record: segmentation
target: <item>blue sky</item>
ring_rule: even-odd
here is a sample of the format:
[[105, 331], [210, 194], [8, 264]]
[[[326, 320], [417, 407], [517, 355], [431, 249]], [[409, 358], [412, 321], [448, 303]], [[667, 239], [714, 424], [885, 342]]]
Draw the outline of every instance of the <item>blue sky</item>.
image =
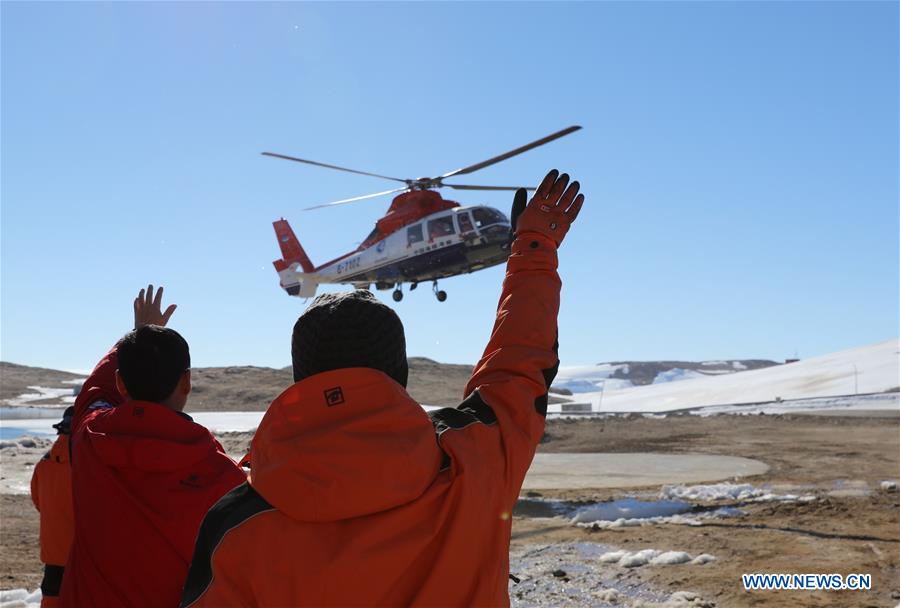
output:
[[[2, 3], [2, 265], [0, 279], [0, 354], [3, 360], [60, 368], [88, 368], [131, 324], [131, 299], [144, 283], [162, 284], [179, 308], [170, 324], [189, 338], [195, 365], [288, 365], [290, 326], [305, 305], [281, 292], [271, 261], [279, 256], [270, 221], [289, 218], [314, 263], [321, 263], [357, 246], [390, 202], [384, 198], [324, 211], [302, 212], [304, 206], [389, 188], [389, 183], [259, 156], [269, 150], [402, 177], [438, 174], [485, 158], [574, 123], [583, 131], [469, 177], [469, 183], [536, 183], [551, 166], [568, 171], [582, 182], [588, 200], [560, 255], [563, 283], [560, 337], [563, 365], [634, 359], [804, 358], [898, 336], [898, 4], [892, 2], [592, 3], [328, 3]], [[497, 268], [441, 282], [450, 299], [439, 305], [426, 286], [394, 305], [407, 327], [408, 353], [450, 362], [475, 362], [488, 337], [503, 272]], [[509, 209], [507, 193], [444, 193], [449, 199]]]

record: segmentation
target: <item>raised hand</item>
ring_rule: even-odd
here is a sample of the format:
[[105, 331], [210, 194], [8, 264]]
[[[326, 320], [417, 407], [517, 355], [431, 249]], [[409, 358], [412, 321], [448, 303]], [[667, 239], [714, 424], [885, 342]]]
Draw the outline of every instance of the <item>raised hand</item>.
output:
[[578, 194], [580, 186], [577, 180], [568, 186], [569, 178], [568, 174], [560, 174], [555, 168], [547, 174], [535, 193], [531, 201], [527, 203], [527, 190], [521, 189], [515, 193], [511, 216], [511, 224], [513, 232], [516, 236], [531, 232], [539, 233], [551, 238], [559, 247], [571, 224], [576, 218], [584, 201], [584, 194]]
[[169, 305], [165, 312], [161, 312], [161, 306], [163, 291], [163, 287], [160, 286], [154, 297], [154, 289], [151, 283], [146, 290], [141, 289], [138, 296], [134, 301], [134, 328], [137, 329], [146, 325], [154, 325], [165, 326], [176, 309], [176, 304]]

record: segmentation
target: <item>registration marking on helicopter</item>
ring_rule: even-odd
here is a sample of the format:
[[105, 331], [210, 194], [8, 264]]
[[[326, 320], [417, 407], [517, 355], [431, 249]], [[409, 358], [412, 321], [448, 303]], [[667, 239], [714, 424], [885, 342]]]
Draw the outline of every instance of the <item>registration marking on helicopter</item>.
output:
[[339, 263], [337, 266], [337, 273], [341, 274], [350, 270], [358, 268], [360, 265], [360, 255], [353, 258], [344, 262]]

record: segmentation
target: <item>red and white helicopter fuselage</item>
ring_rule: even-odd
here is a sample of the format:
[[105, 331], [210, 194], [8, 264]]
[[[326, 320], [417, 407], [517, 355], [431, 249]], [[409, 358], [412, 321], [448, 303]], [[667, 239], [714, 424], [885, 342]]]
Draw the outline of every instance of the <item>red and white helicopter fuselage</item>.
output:
[[281, 287], [290, 295], [301, 297], [313, 297], [319, 284], [349, 284], [359, 288], [394, 289], [394, 300], [402, 299], [401, 285], [408, 282], [414, 290], [419, 282], [432, 281], [438, 300], [446, 300], [446, 293], [437, 289], [437, 281], [442, 278], [469, 273], [505, 262], [509, 255], [510, 239], [510, 225], [506, 215], [488, 206], [460, 206], [432, 191], [414, 191], [399, 196], [387, 215], [378, 222], [375, 229], [358, 249], [317, 267], [312, 264], [287, 221], [283, 219], [273, 222], [283, 257], [273, 263], [279, 275]]

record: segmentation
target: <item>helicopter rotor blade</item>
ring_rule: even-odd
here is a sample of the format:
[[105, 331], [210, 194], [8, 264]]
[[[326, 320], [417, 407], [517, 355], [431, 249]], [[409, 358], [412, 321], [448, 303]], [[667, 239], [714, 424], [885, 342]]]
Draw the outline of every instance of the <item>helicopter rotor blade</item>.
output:
[[410, 188], [404, 187], [360, 196], [349, 198], [305, 208], [305, 211], [341, 205], [377, 197], [397, 193], [408, 191]]
[[439, 179], [442, 179], [457, 175], [469, 174], [517, 155], [550, 142], [564, 136], [581, 129], [581, 126], [574, 125], [535, 141], [515, 149], [482, 162], [441, 175]]
[[334, 165], [324, 163], [271, 152], [261, 152], [262, 155], [294, 161], [337, 170], [352, 173], [375, 177], [407, 184], [407, 180], [368, 172], [351, 169]]
[[498, 186], [465, 185], [459, 184], [442, 184], [442, 186], [454, 189], [461, 190], [499, 191], [516, 191], [522, 188], [530, 191], [534, 191], [535, 187], [520, 187]]

